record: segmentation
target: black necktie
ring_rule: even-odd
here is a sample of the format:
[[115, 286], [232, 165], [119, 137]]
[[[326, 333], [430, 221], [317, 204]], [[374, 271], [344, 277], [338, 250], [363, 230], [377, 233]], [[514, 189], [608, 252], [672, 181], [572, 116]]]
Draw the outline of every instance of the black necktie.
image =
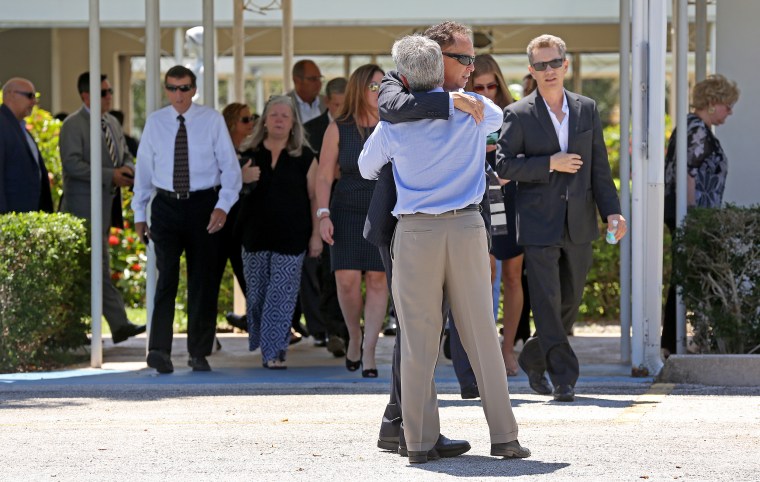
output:
[[114, 166], [118, 167], [118, 160], [116, 154], [114, 142], [113, 138], [106, 122], [105, 118], [101, 118], [101, 127], [104, 134], [106, 146], [108, 151], [109, 155], [111, 161]]
[[189, 193], [190, 182], [189, 173], [188, 152], [187, 133], [183, 115], [179, 115], [177, 118], [180, 124], [175, 140], [174, 161], [173, 188], [176, 193], [185, 194]]

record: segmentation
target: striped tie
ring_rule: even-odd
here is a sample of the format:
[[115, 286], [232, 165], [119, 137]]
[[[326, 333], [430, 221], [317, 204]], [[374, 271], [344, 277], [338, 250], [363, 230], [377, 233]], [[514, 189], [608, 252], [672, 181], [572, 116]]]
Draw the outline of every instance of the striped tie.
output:
[[188, 152], [187, 133], [183, 115], [179, 115], [177, 118], [179, 121], [179, 128], [175, 138], [174, 161], [173, 186], [175, 192], [181, 194], [186, 194], [189, 192], [190, 184], [189, 171]]
[[110, 130], [104, 117], [101, 120], [101, 127], [104, 134], [105, 142], [111, 161], [114, 166], [118, 167], [118, 161], [117, 157], [113, 138]]

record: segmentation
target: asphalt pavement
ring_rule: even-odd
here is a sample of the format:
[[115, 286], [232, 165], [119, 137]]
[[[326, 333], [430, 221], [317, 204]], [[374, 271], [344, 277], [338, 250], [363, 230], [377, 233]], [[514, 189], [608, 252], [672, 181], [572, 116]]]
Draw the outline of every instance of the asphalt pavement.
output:
[[144, 336], [116, 346], [104, 341], [105, 362], [101, 370], [82, 366], [46, 373], [0, 375], [0, 480], [262, 480], [444, 480], [458, 478], [482, 481], [504, 476], [516, 480], [757, 480], [760, 469], [760, 387], [712, 387], [655, 383], [651, 378], [631, 378], [629, 367], [619, 362], [619, 341], [614, 332], [582, 330], [570, 339], [581, 361], [582, 371], [575, 403], [560, 403], [531, 392], [524, 374], [509, 379], [512, 406], [520, 427], [519, 441], [533, 451], [530, 459], [504, 460], [489, 456], [488, 429], [479, 400], [462, 400], [450, 362], [441, 358], [436, 374], [442, 431], [447, 437], [469, 439], [473, 449], [462, 456], [411, 466], [406, 459], [375, 447], [381, 417], [387, 398], [393, 337], [382, 338], [378, 351], [379, 379], [369, 380], [347, 371], [342, 362], [306, 339], [290, 349], [288, 371], [271, 371], [261, 367], [259, 354], [248, 352], [244, 335], [221, 336], [222, 350], [209, 357], [213, 372], [194, 373], [186, 366], [185, 337], [176, 337], [173, 359], [176, 371], [171, 375], [158, 375], [144, 365]]

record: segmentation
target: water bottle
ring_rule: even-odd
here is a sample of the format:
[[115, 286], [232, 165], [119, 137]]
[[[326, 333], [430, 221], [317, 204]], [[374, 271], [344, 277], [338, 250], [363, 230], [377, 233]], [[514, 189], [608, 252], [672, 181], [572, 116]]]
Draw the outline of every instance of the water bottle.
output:
[[618, 243], [618, 240], [614, 237], [618, 229], [618, 225], [619, 221], [616, 219], [611, 221], [610, 225], [606, 233], [606, 242], [613, 245]]

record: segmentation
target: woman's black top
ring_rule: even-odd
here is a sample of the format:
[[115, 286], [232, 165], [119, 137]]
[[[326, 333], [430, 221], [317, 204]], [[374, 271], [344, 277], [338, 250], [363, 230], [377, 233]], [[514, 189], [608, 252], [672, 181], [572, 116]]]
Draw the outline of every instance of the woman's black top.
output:
[[312, 219], [311, 206], [307, 189], [307, 173], [314, 158], [313, 152], [307, 147], [303, 147], [301, 156], [294, 157], [284, 150], [280, 153], [279, 160], [273, 170], [271, 152], [262, 145], [250, 150], [253, 164], [261, 168], [261, 175], [255, 189], [241, 198], [241, 210], [238, 216], [238, 227], [242, 233], [242, 245], [247, 252], [262, 251], [270, 251], [282, 254], [295, 255], [302, 253], [307, 249], [312, 230]]

